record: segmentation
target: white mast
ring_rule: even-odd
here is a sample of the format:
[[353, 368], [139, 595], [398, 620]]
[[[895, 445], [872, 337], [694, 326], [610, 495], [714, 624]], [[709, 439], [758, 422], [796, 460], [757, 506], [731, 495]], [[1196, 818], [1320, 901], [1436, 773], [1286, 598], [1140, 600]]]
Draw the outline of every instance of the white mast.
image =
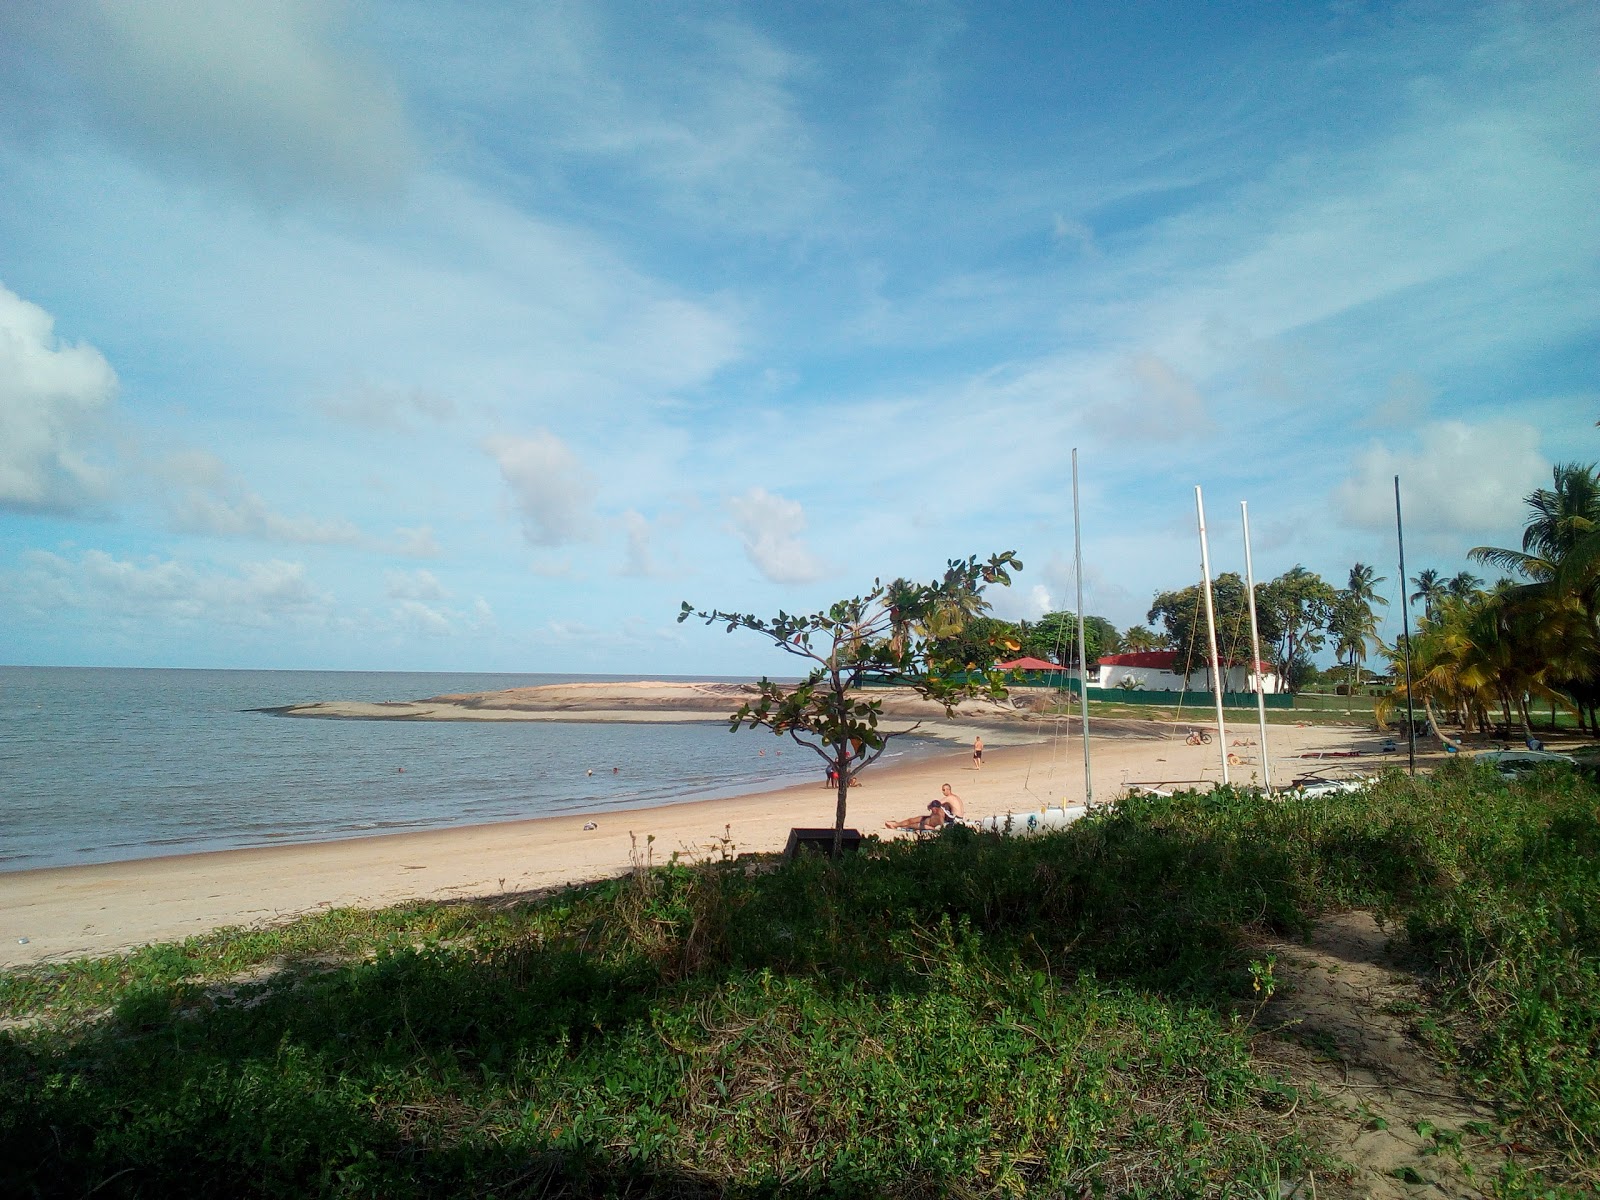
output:
[[1261, 674], [1261, 656], [1256, 609], [1247, 502], [1241, 500], [1241, 509], [1245, 555], [1247, 591], [1253, 658], [1252, 673], [1256, 683], [1261, 762], [1264, 788], [1270, 793], [1271, 784], [1264, 697], [1264, 681]]
[[1085, 808], [1092, 808], [1093, 802], [1089, 739], [1089, 717], [1087, 703], [1087, 671], [1080, 518], [1079, 514], [1078, 453], [1075, 447], [1072, 451], [1072, 466], [1074, 518], [1078, 664], [1080, 688], [1080, 701], [1085, 783]]
[[1195, 486], [1199, 533], [1202, 557], [1202, 582], [1206, 614], [1209, 649], [1209, 659], [1218, 730], [1219, 751], [1222, 783], [1226, 786], [1231, 783], [1227, 760], [1227, 749], [1223, 710], [1223, 693], [1219, 662], [1210, 574], [1209, 556], [1201, 487]]

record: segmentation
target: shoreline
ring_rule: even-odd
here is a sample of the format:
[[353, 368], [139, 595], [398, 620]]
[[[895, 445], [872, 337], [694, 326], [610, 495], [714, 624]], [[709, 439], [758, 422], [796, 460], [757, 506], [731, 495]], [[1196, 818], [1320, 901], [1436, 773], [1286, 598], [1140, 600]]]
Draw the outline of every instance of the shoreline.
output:
[[[716, 799], [686, 800], [649, 807], [237, 849], [0, 873], [0, 968], [114, 953], [157, 941], [173, 941], [226, 926], [265, 926], [334, 907], [381, 907], [408, 901], [457, 900], [526, 892], [613, 877], [630, 869], [634, 833], [660, 864], [675, 851], [690, 857], [711, 854], [726, 831], [739, 854], [781, 851], [793, 826], [832, 826], [837, 792], [818, 781]], [[884, 821], [920, 814], [946, 781], [963, 797], [970, 818], [1083, 804], [1084, 776], [1075, 734], [1057, 741], [988, 741], [984, 764], [976, 770], [964, 748], [870, 768], [850, 795], [847, 826], [885, 837]], [[1093, 732], [1095, 800], [1108, 803], [1134, 785], [1215, 783], [1220, 773], [1216, 746], [1191, 747], [1166, 723], [1098, 722]], [[1287, 780], [1297, 755], [1336, 749], [1376, 749], [1377, 734], [1349, 728], [1275, 726], [1268, 730], [1274, 776]], [[1253, 730], [1234, 733], [1242, 760], [1254, 754]], [[1349, 762], [1354, 770], [1378, 769], [1394, 759], [1374, 758]], [[1240, 763], [1238, 781], [1248, 783], [1250, 766]]]

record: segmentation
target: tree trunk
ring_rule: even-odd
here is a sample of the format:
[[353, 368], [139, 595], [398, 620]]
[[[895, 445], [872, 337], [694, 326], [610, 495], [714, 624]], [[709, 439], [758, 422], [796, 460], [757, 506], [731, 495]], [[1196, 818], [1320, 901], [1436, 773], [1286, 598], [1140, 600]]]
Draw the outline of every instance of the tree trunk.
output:
[[841, 741], [835, 745], [835, 756], [838, 787], [834, 836], [830, 859], [837, 861], [842, 855], [843, 834], [846, 818], [848, 790], [851, 782], [849, 768], [850, 764], [848, 743]]

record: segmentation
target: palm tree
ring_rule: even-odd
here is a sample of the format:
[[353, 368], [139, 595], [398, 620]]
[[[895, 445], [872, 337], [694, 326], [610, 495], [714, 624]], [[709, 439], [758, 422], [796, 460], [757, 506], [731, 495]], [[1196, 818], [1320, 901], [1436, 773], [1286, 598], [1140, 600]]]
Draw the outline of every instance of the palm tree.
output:
[[[1568, 703], [1600, 733], [1596, 704], [1600, 702], [1600, 467], [1566, 462], [1553, 468], [1552, 488], [1538, 488], [1524, 499], [1529, 511], [1520, 549], [1477, 547], [1470, 552], [1473, 559], [1515, 571], [1529, 581], [1525, 586], [1498, 589], [1507, 600], [1533, 613], [1531, 629], [1540, 634], [1547, 657], [1543, 660], [1550, 682], [1564, 693]], [[1552, 632], [1563, 629], [1564, 635], [1551, 641]]]
[[1387, 605], [1388, 601], [1376, 593], [1377, 585], [1385, 581], [1371, 566], [1358, 562], [1351, 567], [1346, 588], [1339, 593], [1330, 627], [1336, 638], [1336, 656], [1344, 657], [1350, 663], [1352, 695], [1357, 684], [1360, 667], [1367, 657], [1368, 642], [1377, 643], [1377, 622], [1372, 607], [1374, 603]]
[[1478, 593], [1485, 581], [1464, 569], [1445, 584], [1445, 591], [1451, 598], [1462, 601], [1469, 600]]
[[1162, 649], [1166, 643], [1166, 638], [1143, 625], [1136, 625], [1129, 628], [1122, 636], [1123, 646], [1130, 652], [1147, 652]]
[[1581, 541], [1600, 530], [1600, 476], [1595, 465], [1557, 464], [1553, 470], [1553, 489], [1539, 488], [1526, 497], [1524, 502], [1532, 512], [1524, 528], [1521, 550], [1482, 546], [1473, 548], [1468, 555], [1474, 560], [1514, 571], [1533, 581], [1549, 580], [1554, 576], [1559, 564]]
[[1410, 581], [1418, 590], [1410, 596], [1410, 601], [1414, 603], [1420, 601], [1424, 604], [1424, 616], [1432, 619], [1438, 601], [1447, 594], [1447, 584], [1442, 575], [1430, 567], [1421, 572]]
[[903, 657], [908, 648], [909, 640], [916, 624], [923, 599], [922, 590], [901, 576], [886, 586], [883, 602], [888, 616], [890, 635], [889, 643], [891, 651], [897, 659]]
[[1387, 605], [1388, 601], [1377, 594], [1375, 586], [1386, 581], [1386, 577], [1377, 576], [1374, 567], [1358, 562], [1351, 567], [1346, 591], [1358, 602], [1369, 607], [1373, 603]]

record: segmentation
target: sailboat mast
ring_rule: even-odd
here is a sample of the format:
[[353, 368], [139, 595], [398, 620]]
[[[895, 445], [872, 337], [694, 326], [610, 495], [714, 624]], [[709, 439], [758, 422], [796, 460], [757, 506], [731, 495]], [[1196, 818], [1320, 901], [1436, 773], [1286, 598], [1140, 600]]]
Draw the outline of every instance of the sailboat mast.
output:
[[1402, 608], [1404, 637], [1404, 677], [1407, 701], [1408, 759], [1409, 774], [1414, 777], [1416, 772], [1416, 739], [1411, 671], [1411, 641], [1403, 540], [1403, 524], [1401, 510], [1400, 477], [1396, 474], [1394, 481], [1398, 548], [1400, 575], [1400, 596]]
[[1264, 680], [1261, 673], [1261, 656], [1256, 607], [1247, 502], [1241, 500], [1241, 510], [1245, 557], [1248, 609], [1251, 635], [1253, 662], [1252, 673], [1256, 682], [1259, 734], [1260, 757], [1265, 791], [1271, 792], [1271, 784], [1264, 697]]
[[1093, 799], [1089, 741], [1089, 718], [1087, 700], [1087, 672], [1085, 622], [1083, 596], [1083, 580], [1078, 473], [1078, 453], [1075, 447], [1072, 451], [1072, 472], [1074, 521], [1078, 667], [1085, 784], [1085, 808], [1093, 808]]
[[1209, 554], [1201, 487], [1197, 484], [1195, 488], [1199, 534], [1202, 557], [1202, 582], [1207, 624], [1210, 667], [1217, 722], [1222, 784], [1226, 786], [1231, 782], [1228, 768], [1226, 738], [1223, 711], [1223, 695], [1215, 623], [1213, 597], [1210, 577]]

